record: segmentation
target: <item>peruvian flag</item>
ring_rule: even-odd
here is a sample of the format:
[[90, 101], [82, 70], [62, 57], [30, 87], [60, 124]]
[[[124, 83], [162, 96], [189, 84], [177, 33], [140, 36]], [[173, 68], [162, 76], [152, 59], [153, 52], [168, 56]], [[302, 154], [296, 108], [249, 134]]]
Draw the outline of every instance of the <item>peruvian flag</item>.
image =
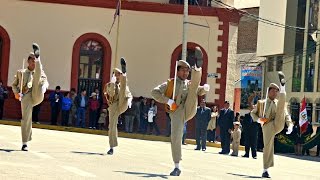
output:
[[300, 110], [299, 124], [300, 128], [300, 134], [302, 134], [307, 130], [308, 124], [308, 120], [306, 107], [306, 103], [305, 96], [302, 100], [302, 104]]

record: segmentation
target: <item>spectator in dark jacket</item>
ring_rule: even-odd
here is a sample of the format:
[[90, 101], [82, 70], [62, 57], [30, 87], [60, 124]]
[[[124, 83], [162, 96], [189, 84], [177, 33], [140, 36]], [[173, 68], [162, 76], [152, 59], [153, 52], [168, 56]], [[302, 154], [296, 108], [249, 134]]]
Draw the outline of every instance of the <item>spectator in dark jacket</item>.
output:
[[211, 109], [207, 107], [206, 108], [206, 103], [204, 99], [202, 99], [200, 103], [200, 105], [197, 109], [196, 116], [195, 114], [196, 124], [196, 142], [197, 146], [196, 146], [195, 150], [200, 150], [201, 148], [203, 152], [204, 151], [206, 150], [207, 130], [208, 124], [211, 119]]
[[234, 115], [234, 111], [230, 109], [230, 106], [229, 101], [225, 101], [224, 105], [224, 109], [221, 110], [219, 114], [218, 123], [220, 130], [221, 143], [222, 151], [218, 153], [221, 154], [229, 154], [230, 152], [230, 140], [231, 136], [229, 132], [233, 127]]
[[85, 124], [86, 110], [88, 106], [88, 97], [86, 95], [86, 91], [84, 88], [79, 95], [75, 98], [75, 102], [77, 109], [77, 119], [76, 126], [79, 127], [85, 128]]
[[60, 112], [63, 96], [63, 95], [60, 91], [60, 86], [56, 86], [56, 87], [54, 92], [50, 93], [49, 99], [51, 108], [51, 125], [57, 125], [57, 119]]
[[102, 110], [103, 102], [103, 97], [101, 93], [100, 92], [99, 88], [95, 88], [95, 91], [94, 91], [96, 94], [97, 99], [99, 103], [99, 107], [97, 111], [98, 113], [97, 112], [96, 125], [99, 119], [101, 110]]
[[251, 147], [251, 153], [253, 158], [256, 159], [257, 155], [257, 143], [259, 124], [255, 122], [254, 122], [250, 114], [250, 113], [253, 109], [253, 107], [251, 105], [249, 108], [250, 112], [246, 114], [245, 115], [242, 123], [243, 127], [244, 136], [245, 140], [245, 154], [241, 157], [245, 157], [248, 158], [250, 149]]
[[149, 106], [147, 104], [147, 99], [144, 97], [142, 102], [140, 106], [140, 121], [141, 133], [144, 134], [145, 134], [147, 130], [148, 121], [147, 117], [148, 119], [148, 114]]

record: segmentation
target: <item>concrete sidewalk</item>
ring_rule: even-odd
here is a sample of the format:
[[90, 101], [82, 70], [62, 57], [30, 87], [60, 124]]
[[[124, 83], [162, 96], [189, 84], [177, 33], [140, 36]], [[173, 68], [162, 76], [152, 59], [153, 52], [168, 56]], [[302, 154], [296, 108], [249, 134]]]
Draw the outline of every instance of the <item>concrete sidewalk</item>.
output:
[[[44, 129], [62, 131], [73, 132], [90, 134], [103, 135], [108, 136], [108, 131], [106, 130], [99, 130], [82, 128], [72, 127], [58, 126], [54, 125], [42, 124], [34, 124], [36, 123], [32, 124], [33, 128]], [[118, 132], [118, 136], [121, 137], [127, 138], [144, 140], [155, 141], [170, 142], [170, 137], [161, 136], [149, 135], [133, 133]], [[0, 124], [6, 125], [19, 126], [20, 126], [20, 121], [14, 120], [0, 120]], [[207, 146], [212, 147], [221, 148], [221, 144], [217, 143], [207, 142]], [[186, 143], [196, 145], [196, 141], [193, 139], [186, 139]], [[240, 146], [239, 149], [240, 150], [244, 151], [244, 146]]]

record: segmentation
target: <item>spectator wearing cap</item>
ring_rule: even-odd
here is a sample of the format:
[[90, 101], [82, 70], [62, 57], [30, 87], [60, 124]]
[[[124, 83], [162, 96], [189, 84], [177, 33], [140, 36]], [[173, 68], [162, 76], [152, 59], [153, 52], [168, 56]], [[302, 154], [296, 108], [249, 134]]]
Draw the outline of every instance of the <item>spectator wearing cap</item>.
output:
[[56, 86], [55, 91], [50, 93], [49, 99], [51, 108], [51, 125], [57, 125], [57, 119], [60, 112], [61, 106], [62, 104], [63, 94], [60, 92], [61, 88], [60, 86]]
[[98, 114], [98, 110], [100, 106], [100, 104], [97, 98], [97, 94], [94, 92], [92, 92], [89, 100], [89, 129], [96, 129], [96, 118]]
[[229, 131], [231, 130], [233, 126], [234, 116], [234, 111], [230, 109], [230, 105], [229, 101], [225, 101], [224, 106], [224, 108], [220, 111], [218, 120], [218, 124], [220, 128], [221, 145], [222, 151], [218, 153], [221, 154], [229, 154], [230, 152], [230, 135]]
[[241, 135], [241, 131], [239, 127], [240, 126], [240, 122], [238, 120], [237, 122], [233, 122], [234, 128], [234, 130], [229, 130], [230, 133], [232, 138], [232, 148], [233, 152], [232, 152], [231, 156], [238, 156], [239, 147], [240, 143]]

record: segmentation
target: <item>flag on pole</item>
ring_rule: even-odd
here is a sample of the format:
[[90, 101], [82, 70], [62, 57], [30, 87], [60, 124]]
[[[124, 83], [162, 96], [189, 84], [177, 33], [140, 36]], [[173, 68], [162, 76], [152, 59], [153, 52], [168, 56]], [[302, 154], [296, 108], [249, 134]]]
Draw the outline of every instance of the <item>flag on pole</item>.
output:
[[300, 110], [299, 124], [300, 128], [300, 134], [302, 134], [307, 130], [308, 124], [308, 120], [306, 107], [306, 103], [305, 96], [302, 100], [302, 104]]
[[121, 2], [121, 0], [118, 0], [117, 6], [116, 9], [114, 16], [113, 22], [109, 31], [109, 35], [110, 34], [116, 20], [117, 16], [120, 16]]

